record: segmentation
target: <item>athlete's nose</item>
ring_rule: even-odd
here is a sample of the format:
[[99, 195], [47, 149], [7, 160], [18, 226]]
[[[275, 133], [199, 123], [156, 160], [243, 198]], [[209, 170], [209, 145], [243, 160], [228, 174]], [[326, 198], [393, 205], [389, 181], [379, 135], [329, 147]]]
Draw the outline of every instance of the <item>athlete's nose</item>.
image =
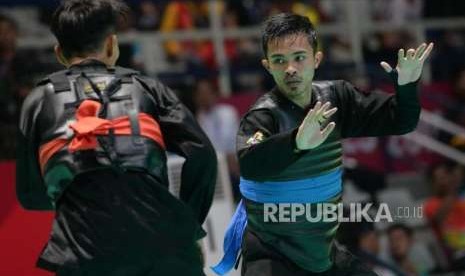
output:
[[297, 72], [297, 70], [295, 66], [292, 62], [289, 62], [287, 67], [286, 68], [285, 72], [287, 73], [285, 74], [292, 76], [296, 74]]

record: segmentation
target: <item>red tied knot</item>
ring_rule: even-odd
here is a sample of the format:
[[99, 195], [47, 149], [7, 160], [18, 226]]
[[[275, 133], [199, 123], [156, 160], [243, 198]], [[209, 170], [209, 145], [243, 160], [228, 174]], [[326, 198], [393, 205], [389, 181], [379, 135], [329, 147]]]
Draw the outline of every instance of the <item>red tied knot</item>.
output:
[[100, 103], [95, 101], [89, 100], [84, 100], [80, 105], [76, 113], [76, 117], [77, 121], [69, 126], [74, 132], [74, 136], [69, 145], [68, 148], [70, 152], [74, 152], [80, 150], [95, 149], [97, 146], [97, 135], [104, 135], [108, 134], [109, 129], [113, 127], [113, 122], [110, 120], [98, 118], [98, 113], [100, 109], [101, 105]]
[[[98, 145], [97, 136], [102, 135], [108, 135], [111, 128], [113, 131], [114, 135], [133, 135], [130, 120], [128, 116], [122, 116], [110, 120], [99, 118], [98, 114], [101, 107], [101, 103], [91, 100], [84, 100], [81, 104], [76, 112], [76, 122], [69, 126], [73, 131], [74, 135], [70, 142], [68, 137], [59, 137], [42, 145], [39, 150], [41, 171], [44, 172], [45, 165], [52, 156], [63, 148], [69, 143], [68, 148], [69, 153], [81, 150], [95, 149]], [[150, 139], [155, 142], [163, 149], [166, 149], [159, 123], [150, 115], [145, 113], [138, 113], [138, 119], [140, 127], [140, 136]]]

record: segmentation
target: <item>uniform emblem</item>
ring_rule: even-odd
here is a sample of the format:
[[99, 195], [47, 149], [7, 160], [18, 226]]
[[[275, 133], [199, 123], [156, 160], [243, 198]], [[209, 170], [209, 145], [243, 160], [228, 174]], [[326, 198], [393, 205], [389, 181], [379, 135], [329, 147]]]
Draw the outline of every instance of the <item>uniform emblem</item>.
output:
[[263, 141], [264, 137], [263, 133], [260, 131], [258, 131], [251, 137], [247, 140], [246, 144], [249, 145], [254, 145], [259, 143]]
[[[86, 84], [84, 87], [84, 92], [86, 93], [90, 93], [94, 92], [94, 91], [91, 86], [90, 84]], [[100, 89], [98, 90], [103, 91], [106, 87], [106, 82], [100, 82], [96, 83], [96, 86]]]

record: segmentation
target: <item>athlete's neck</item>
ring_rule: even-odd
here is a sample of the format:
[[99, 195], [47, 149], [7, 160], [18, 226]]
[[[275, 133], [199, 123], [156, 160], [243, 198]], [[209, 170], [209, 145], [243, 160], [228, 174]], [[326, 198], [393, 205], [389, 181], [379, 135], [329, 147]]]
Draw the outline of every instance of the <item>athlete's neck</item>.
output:
[[288, 97], [289, 99], [297, 105], [304, 109], [311, 103], [312, 90], [310, 84], [310, 87], [306, 89], [305, 88], [305, 92], [300, 94], [293, 97]]
[[107, 60], [100, 58], [96, 56], [89, 56], [87, 57], [74, 57], [69, 59], [68, 62], [68, 67], [82, 63], [83, 61], [90, 60], [94, 60], [99, 61], [103, 63], [108, 67], [110, 67], [112, 66]]

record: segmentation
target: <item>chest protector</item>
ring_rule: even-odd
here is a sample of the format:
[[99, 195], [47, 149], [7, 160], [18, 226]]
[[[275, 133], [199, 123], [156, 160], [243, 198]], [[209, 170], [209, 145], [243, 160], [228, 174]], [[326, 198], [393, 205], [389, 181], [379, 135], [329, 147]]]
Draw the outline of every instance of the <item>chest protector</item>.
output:
[[138, 72], [127, 69], [117, 67], [113, 69], [108, 69], [108, 73], [96, 72], [73, 74], [68, 71], [61, 71], [49, 76], [48, 80], [53, 84], [53, 90], [47, 91], [39, 118], [40, 134], [42, 143], [39, 149], [40, 166], [47, 188], [49, 196], [55, 201], [64, 189], [77, 175], [87, 172], [103, 169], [113, 169], [117, 172], [123, 172], [127, 170], [135, 170], [145, 172], [150, 174], [160, 181], [167, 181], [165, 146], [162, 133], [159, 124], [156, 119], [157, 110], [153, 100], [140, 84], [133, 79]]

